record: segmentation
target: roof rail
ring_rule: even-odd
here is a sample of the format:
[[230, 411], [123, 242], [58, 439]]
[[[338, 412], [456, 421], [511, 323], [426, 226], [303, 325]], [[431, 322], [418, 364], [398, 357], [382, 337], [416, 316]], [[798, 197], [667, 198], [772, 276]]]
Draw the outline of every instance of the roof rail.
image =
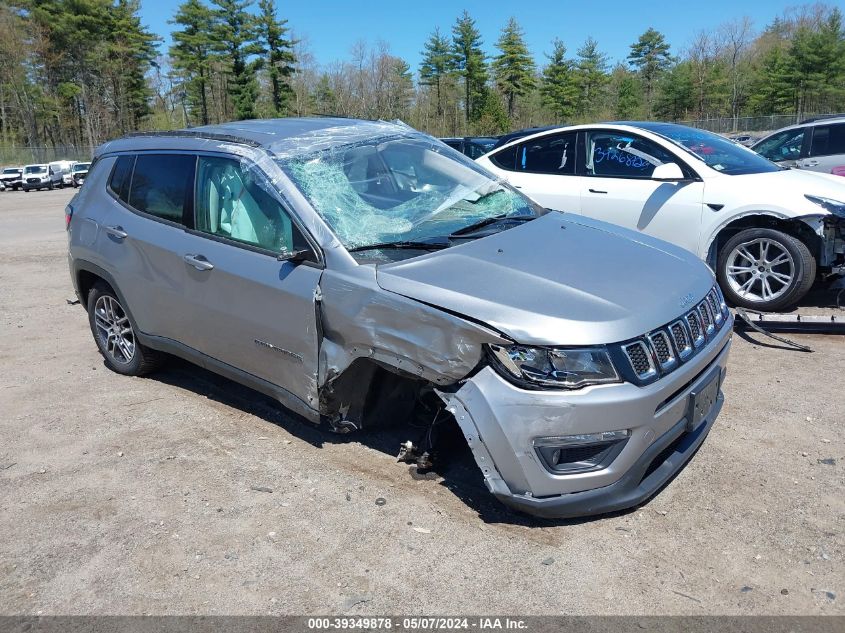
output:
[[234, 135], [196, 130], [186, 130], [156, 131], [147, 131], [131, 133], [121, 138], [155, 137], [174, 138], [194, 138], [236, 143], [258, 148], [263, 147], [262, 144], [254, 140]]
[[845, 118], [845, 113], [841, 113], [839, 114], [830, 114], [817, 116], [802, 120], [799, 124], [805, 124], [814, 122], [824, 120], [835, 118]]

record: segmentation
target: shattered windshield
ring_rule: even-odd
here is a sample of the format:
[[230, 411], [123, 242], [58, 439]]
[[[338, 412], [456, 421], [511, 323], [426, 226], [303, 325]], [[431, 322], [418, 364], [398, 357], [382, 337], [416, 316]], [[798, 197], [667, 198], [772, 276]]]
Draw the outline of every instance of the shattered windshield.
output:
[[459, 157], [442, 145], [423, 136], [401, 136], [390, 138], [379, 138], [332, 148], [315, 153], [279, 159], [282, 166], [319, 214], [329, 225], [346, 248], [360, 250], [368, 246], [393, 242], [422, 242], [446, 238], [456, 232], [493, 217], [532, 217], [538, 215], [539, 209], [525, 197], [487, 175], [470, 161]]
[[753, 174], [780, 171], [779, 167], [750, 149], [710, 132], [678, 125], [666, 125], [655, 124], [642, 126], [667, 138], [688, 151], [704, 162], [713, 169], [722, 173], [733, 175]]

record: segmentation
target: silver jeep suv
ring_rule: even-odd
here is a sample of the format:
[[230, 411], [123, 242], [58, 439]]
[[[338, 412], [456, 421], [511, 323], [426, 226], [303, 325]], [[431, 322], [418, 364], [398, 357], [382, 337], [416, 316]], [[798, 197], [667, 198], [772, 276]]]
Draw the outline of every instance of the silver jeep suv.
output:
[[[110, 369], [133, 376], [154, 370], [165, 353], [177, 355], [269, 395], [307, 419], [343, 433], [423, 417], [430, 426], [452, 418], [461, 429], [491, 492], [505, 503], [534, 515], [563, 517], [602, 513], [636, 505], [651, 496], [684, 465], [707, 435], [720, 409], [732, 318], [710, 271], [697, 257], [673, 245], [602, 222], [542, 209], [465, 157], [436, 140], [400, 124], [322, 118], [254, 121], [127, 137], [101, 146], [84, 186], [66, 209], [71, 276], [96, 342]], [[422, 454], [432, 448], [421, 444], [408, 449]]]

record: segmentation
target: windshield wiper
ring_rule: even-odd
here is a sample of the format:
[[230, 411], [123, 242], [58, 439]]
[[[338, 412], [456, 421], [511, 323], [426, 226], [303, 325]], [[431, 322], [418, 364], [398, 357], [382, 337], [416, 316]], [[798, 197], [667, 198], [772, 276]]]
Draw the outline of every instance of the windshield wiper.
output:
[[510, 216], [505, 214], [489, 217], [470, 225], [457, 230], [450, 234], [450, 238], [463, 236], [495, 223], [505, 221], [511, 221], [522, 222], [536, 219], [536, 216], [532, 215], [528, 216]]
[[383, 249], [405, 249], [428, 250], [437, 250], [444, 249], [450, 245], [446, 242], [402, 241], [392, 241], [356, 247], [347, 249], [350, 252], [354, 252]]

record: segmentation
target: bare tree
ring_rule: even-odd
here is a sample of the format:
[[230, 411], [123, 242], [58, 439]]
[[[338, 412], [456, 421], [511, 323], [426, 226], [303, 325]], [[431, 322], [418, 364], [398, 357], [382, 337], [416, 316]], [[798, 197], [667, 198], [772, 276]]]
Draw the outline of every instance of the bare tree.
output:
[[724, 24], [719, 28], [718, 35], [723, 54], [727, 62], [731, 88], [730, 101], [731, 115], [734, 119], [733, 130], [737, 131], [737, 119], [744, 101], [747, 95], [748, 79], [749, 74], [743, 66], [754, 38], [753, 22], [746, 16]]

